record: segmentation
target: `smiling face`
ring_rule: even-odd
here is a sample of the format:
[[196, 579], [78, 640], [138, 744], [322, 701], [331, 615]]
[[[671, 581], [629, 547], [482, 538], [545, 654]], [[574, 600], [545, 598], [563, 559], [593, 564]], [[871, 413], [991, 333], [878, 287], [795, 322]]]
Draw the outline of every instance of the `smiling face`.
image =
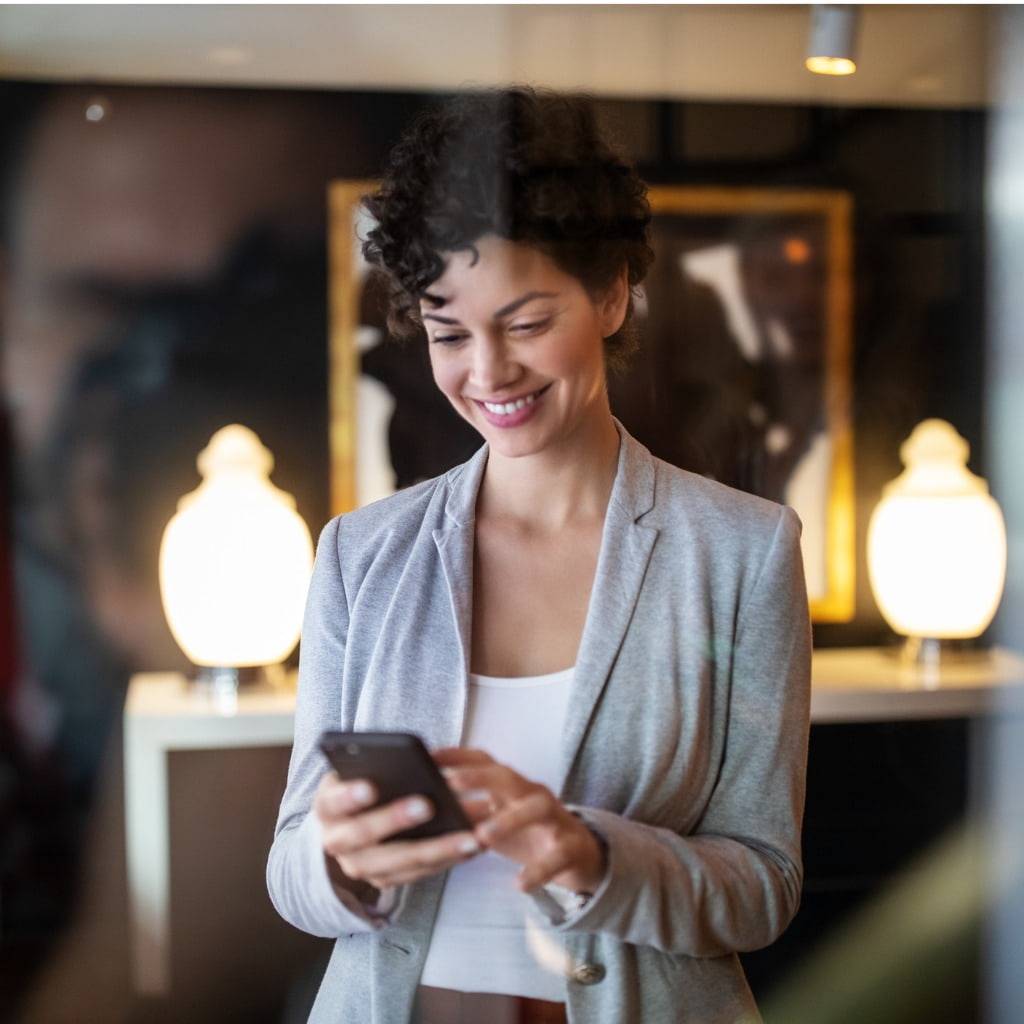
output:
[[480, 432], [495, 454], [517, 457], [602, 435], [611, 423], [605, 380], [604, 339], [614, 333], [623, 322], [628, 294], [624, 276], [599, 297], [590, 296], [578, 279], [562, 271], [548, 256], [534, 248], [489, 235], [478, 240], [473, 248], [448, 255], [444, 274], [433, 284], [420, 304], [435, 381], [458, 413]]

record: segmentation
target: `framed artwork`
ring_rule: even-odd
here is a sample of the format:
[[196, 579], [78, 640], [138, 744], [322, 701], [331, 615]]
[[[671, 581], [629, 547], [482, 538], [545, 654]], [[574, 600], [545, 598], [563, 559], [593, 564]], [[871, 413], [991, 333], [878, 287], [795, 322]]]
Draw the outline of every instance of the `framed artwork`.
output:
[[[641, 345], [625, 373], [609, 379], [613, 411], [638, 439], [666, 461], [795, 507], [803, 522], [802, 542], [812, 616], [817, 621], [843, 621], [853, 617], [855, 592], [851, 320], [851, 198], [840, 191], [653, 186], [649, 191], [656, 262], [635, 301]], [[359, 198], [374, 188], [373, 181], [338, 181], [330, 188], [330, 431], [332, 511], [344, 511], [453, 466], [477, 449], [480, 439], [446, 404], [432, 383], [425, 346], [386, 344], [385, 307], [381, 285], [360, 257], [359, 240], [369, 225], [360, 221]]]
[[649, 189], [655, 260], [636, 305], [641, 347], [624, 375], [610, 379], [613, 409], [630, 431], [661, 458], [795, 508], [803, 523], [802, 544], [812, 615], [816, 621], [846, 621], [854, 615], [855, 524], [852, 420], [851, 196], [843, 191], [659, 186]]

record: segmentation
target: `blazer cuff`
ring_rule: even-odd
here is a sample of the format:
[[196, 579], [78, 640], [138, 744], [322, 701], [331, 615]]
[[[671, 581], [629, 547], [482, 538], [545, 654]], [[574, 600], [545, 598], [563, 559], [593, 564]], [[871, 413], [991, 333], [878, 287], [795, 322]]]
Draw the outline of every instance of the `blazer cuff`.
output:
[[299, 827], [299, 841], [302, 847], [308, 882], [308, 894], [314, 915], [328, 927], [331, 934], [342, 934], [348, 931], [362, 931], [382, 928], [399, 902], [397, 891], [393, 889], [383, 891], [374, 906], [366, 906], [352, 893], [333, 883], [328, 868], [327, 855], [323, 847], [322, 824], [315, 814], [310, 812]]

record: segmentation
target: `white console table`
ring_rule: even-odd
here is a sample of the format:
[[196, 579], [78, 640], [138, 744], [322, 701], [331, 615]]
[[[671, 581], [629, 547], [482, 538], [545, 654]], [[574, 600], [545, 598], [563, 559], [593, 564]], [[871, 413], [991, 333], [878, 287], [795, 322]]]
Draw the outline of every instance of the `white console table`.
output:
[[160, 996], [170, 990], [170, 885], [168, 799], [168, 754], [172, 751], [239, 747], [288, 746], [292, 743], [294, 712], [294, 688], [288, 687], [240, 693], [236, 700], [218, 698], [191, 687], [182, 675], [170, 674], [138, 674], [130, 680], [124, 716], [124, 763], [127, 872], [133, 981], [138, 993]]
[[1024, 713], [1024, 657], [1002, 648], [992, 648], [986, 656], [954, 658], [933, 668], [903, 663], [895, 651], [873, 647], [818, 649], [813, 654], [811, 721], [815, 724], [915, 719], [974, 717], [1003, 712]]
[[[130, 681], [124, 721], [127, 861], [134, 985], [141, 994], [160, 995], [170, 990], [170, 883], [167, 769], [169, 752], [193, 749], [291, 745], [293, 729], [294, 691], [286, 687], [278, 691], [243, 692], [233, 707], [192, 689], [178, 674], [140, 674]], [[814, 653], [811, 720], [814, 724], [950, 717], [979, 717], [1003, 709], [1024, 713], [1024, 658], [998, 648], [984, 661], [946, 665], [931, 674], [901, 664], [892, 653], [874, 648], [823, 649]]]

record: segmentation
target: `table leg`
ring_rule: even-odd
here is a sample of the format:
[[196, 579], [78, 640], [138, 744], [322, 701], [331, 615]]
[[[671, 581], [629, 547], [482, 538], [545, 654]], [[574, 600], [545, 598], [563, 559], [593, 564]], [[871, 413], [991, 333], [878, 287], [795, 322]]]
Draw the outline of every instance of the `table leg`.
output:
[[153, 722], [145, 719], [127, 718], [125, 724], [125, 802], [128, 891], [133, 982], [137, 991], [144, 994], [158, 995], [168, 991], [170, 982], [169, 947], [170, 932], [168, 788], [167, 751]]

